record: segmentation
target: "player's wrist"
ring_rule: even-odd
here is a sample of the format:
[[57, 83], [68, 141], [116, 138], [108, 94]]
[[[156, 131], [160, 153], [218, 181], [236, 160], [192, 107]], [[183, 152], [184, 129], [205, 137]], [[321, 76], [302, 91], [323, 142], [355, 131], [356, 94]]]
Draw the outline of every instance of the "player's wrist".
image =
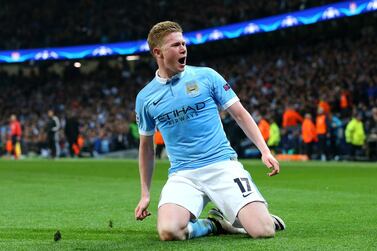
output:
[[148, 192], [146, 191], [147, 192], [142, 192], [141, 194], [141, 198], [145, 200], [149, 200], [150, 198], [150, 194], [148, 190]]
[[267, 155], [271, 154], [271, 151], [268, 149], [264, 149], [266, 150], [261, 151], [262, 155]]

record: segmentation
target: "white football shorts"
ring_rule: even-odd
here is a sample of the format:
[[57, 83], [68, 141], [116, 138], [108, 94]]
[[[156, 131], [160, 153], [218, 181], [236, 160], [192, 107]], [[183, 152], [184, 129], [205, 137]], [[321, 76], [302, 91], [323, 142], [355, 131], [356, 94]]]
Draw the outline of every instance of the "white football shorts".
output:
[[179, 171], [170, 175], [167, 182], [162, 190], [158, 207], [161, 207], [163, 204], [170, 203], [176, 204], [185, 208], [193, 214], [198, 219], [203, 209], [209, 201], [212, 201], [224, 214], [228, 220], [232, 223], [236, 221], [239, 210], [249, 203], [258, 201], [267, 204], [265, 200], [256, 187], [251, 178], [249, 172], [245, 170], [240, 162], [231, 160], [218, 162], [201, 168], [196, 169]]

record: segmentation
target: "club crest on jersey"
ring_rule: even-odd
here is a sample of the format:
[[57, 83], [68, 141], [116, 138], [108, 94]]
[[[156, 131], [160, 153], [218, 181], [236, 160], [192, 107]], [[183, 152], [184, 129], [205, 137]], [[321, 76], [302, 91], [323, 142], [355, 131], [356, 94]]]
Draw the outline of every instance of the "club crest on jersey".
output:
[[199, 86], [197, 82], [193, 81], [194, 82], [190, 82], [186, 83], [186, 94], [191, 97], [194, 97], [199, 95], [200, 94], [199, 90]]

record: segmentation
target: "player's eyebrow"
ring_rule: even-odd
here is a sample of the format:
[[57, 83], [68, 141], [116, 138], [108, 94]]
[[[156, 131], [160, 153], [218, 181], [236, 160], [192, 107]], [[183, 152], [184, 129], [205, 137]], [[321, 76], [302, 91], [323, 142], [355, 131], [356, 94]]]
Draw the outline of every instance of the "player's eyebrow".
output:
[[182, 44], [184, 45], [187, 43], [184, 41], [176, 41], [172, 43], [171, 46], [174, 46]]

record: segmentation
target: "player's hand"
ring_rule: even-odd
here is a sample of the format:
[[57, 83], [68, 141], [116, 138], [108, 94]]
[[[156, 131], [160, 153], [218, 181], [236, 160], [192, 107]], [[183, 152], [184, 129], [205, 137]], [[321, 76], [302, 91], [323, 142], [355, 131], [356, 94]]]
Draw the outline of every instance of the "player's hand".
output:
[[136, 220], [142, 220], [151, 215], [151, 214], [147, 209], [148, 207], [150, 202], [150, 198], [148, 197], [142, 197], [139, 202], [136, 208], [135, 209], [135, 216]]
[[266, 153], [262, 155], [262, 160], [265, 165], [272, 170], [269, 174], [268, 172], [268, 176], [273, 176], [279, 173], [280, 172], [280, 168], [279, 163], [274, 157], [271, 153]]

